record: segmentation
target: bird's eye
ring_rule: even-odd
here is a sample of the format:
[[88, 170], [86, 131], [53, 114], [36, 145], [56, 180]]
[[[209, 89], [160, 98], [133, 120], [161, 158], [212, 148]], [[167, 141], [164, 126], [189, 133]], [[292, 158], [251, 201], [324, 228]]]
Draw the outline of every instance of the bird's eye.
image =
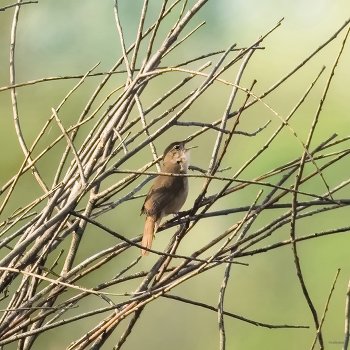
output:
[[180, 150], [180, 145], [175, 145], [174, 148], [176, 150]]

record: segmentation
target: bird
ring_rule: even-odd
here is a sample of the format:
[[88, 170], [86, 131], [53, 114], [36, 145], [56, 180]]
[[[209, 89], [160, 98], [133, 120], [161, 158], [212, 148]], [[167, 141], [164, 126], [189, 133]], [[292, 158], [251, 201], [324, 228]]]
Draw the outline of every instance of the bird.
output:
[[[187, 198], [189, 189], [187, 177], [158, 175], [148, 193], [141, 209], [141, 215], [146, 214], [143, 236], [141, 246], [151, 249], [153, 239], [163, 217], [170, 214], [178, 213], [184, 204]], [[185, 149], [185, 141], [177, 141], [171, 143], [165, 150], [163, 154], [163, 161], [161, 167], [161, 173], [187, 174], [190, 157], [189, 151], [192, 147]], [[149, 254], [149, 251], [142, 249], [140, 255], [145, 256]]]

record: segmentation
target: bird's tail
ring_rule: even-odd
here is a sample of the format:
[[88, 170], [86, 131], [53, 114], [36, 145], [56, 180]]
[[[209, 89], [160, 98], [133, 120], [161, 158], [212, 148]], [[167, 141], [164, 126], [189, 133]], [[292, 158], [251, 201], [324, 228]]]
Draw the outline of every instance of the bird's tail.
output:
[[[152, 216], [147, 216], [144, 228], [144, 230], [142, 242], [142, 246], [143, 246], [147, 248], [151, 248], [153, 239], [155, 232], [156, 226], [156, 219]], [[141, 251], [141, 255], [146, 257], [149, 253], [150, 252], [142, 249]]]

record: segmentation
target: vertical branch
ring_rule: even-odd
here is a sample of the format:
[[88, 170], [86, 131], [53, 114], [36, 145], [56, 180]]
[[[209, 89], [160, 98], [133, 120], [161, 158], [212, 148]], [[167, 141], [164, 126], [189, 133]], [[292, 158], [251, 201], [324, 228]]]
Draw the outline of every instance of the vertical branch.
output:
[[348, 284], [347, 291], [346, 304], [345, 309], [345, 335], [344, 344], [342, 350], [348, 350], [349, 343], [350, 337], [350, 279]]
[[226, 339], [224, 321], [224, 299], [225, 293], [230, 275], [230, 272], [232, 264], [231, 265], [232, 260], [230, 260], [226, 267], [223, 281], [222, 282], [219, 295], [218, 312], [219, 331], [220, 337], [220, 350], [225, 350], [226, 348]]
[[[223, 116], [220, 125], [220, 129], [225, 130], [228, 117], [236, 96], [238, 90], [237, 86], [234, 86], [232, 90], [231, 95], [229, 99]], [[219, 131], [217, 137], [214, 147], [211, 160], [209, 166], [209, 174], [213, 175], [212, 169], [216, 166], [217, 159], [218, 153], [220, 148], [224, 133]], [[250, 50], [246, 56], [238, 72], [234, 84], [239, 85], [244, 71], [251, 57], [255, 50]]]
[[131, 334], [132, 330], [140, 316], [144, 308], [139, 308], [141, 309], [136, 310], [134, 315], [129, 324], [127, 328], [121, 337], [121, 338], [117, 344], [113, 349], [114, 350], [119, 350], [125, 342], [128, 336]]
[[135, 43], [135, 45], [132, 57], [130, 64], [131, 77], [132, 77], [136, 62], [138, 54], [140, 44], [142, 36], [143, 27], [146, 15], [148, 3], [149, 0], [144, 0], [144, 4], [143, 5], [141, 14], [140, 19], [137, 35]]
[[184, 2], [181, 9], [180, 13], [176, 22], [173, 27], [170, 31], [170, 35], [179, 23], [183, 15], [188, 2], [188, 0], [184, 0]]
[[[311, 312], [313, 316], [316, 329], [318, 331], [317, 335], [321, 350], [324, 349], [323, 339], [317, 314], [316, 310], [312, 302], [305, 283], [302, 273], [299, 259], [297, 251], [296, 237], [295, 232], [297, 209], [297, 192], [294, 192], [293, 195], [292, 206], [291, 229], [290, 233], [292, 245], [292, 248], [297, 275], [304, 295]], [[299, 187], [305, 163], [307, 152], [316, 126], [318, 121], [319, 116], [331, 82], [334, 72], [339, 60], [346, 42], [350, 29], [349, 27], [342, 44], [340, 51], [333, 66], [330, 76], [328, 80], [321, 100], [308, 136], [304, 151], [300, 161], [299, 169], [295, 180], [294, 189], [297, 191]], [[322, 175], [320, 174], [323, 180], [326, 185], [328, 192], [330, 193], [329, 188]]]
[[[250, 93], [252, 90], [257, 80], [254, 80], [248, 92], [245, 100], [242, 107], [241, 107], [233, 126], [225, 143], [221, 152], [219, 159], [215, 162], [215, 166], [210, 170], [215, 174], [219, 167], [226, 153], [228, 147], [231, 141], [235, 131], [239, 123], [240, 117], [250, 97]], [[230, 186], [231, 182], [228, 182], [223, 188], [205, 207], [202, 211], [204, 214], [215, 202], [222, 195], [226, 189]], [[206, 181], [200, 194], [196, 200], [197, 207], [204, 196], [211, 181], [209, 177]], [[196, 223], [196, 221], [190, 226], [193, 227]], [[197, 209], [195, 204], [194, 209]]]
[[132, 74], [125, 47], [124, 39], [122, 29], [120, 23], [118, 11], [118, 0], [115, 0], [115, 4], [114, 9], [115, 19], [120, 40], [123, 56], [127, 72], [128, 76], [128, 80], [126, 84], [126, 88], [128, 86], [132, 79]]
[[[147, 137], [150, 137], [150, 134], [147, 128], [146, 127], [146, 122], [143, 109], [141, 103], [138, 93], [137, 95], [136, 93], [135, 98], [136, 104], [138, 108], [142, 124], [143, 128], [145, 129], [145, 133]], [[153, 142], [151, 140], [150, 145], [151, 150], [153, 157], [153, 159], [156, 161], [158, 160], [157, 152]], [[157, 167], [158, 172], [162, 171], [158, 162], [156, 162], [156, 167]]]
[[[329, 88], [337, 66], [341, 55], [342, 55], [343, 50], [348, 37], [350, 31], [350, 27], [349, 27], [341, 46], [340, 50], [331, 71], [330, 75], [328, 79], [321, 99], [313, 121], [305, 146], [305, 149], [301, 158], [300, 165], [300, 174], [302, 174], [305, 162], [306, 157], [308, 152], [307, 151], [309, 148], [315, 129], [318, 122], [321, 111], [324, 103], [326, 99]], [[318, 168], [315, 162], [311, 158], [310, 160], [315, 164], [316, 168], [320, 175], [329, 193], [330, 189], [321, 172]], [[331, 199], [333, 197], [330, 195]]]
[[[67, 147], [61, 158], [61, 160], [56, 171], [53, 182], [52, 187], [56, 186], [58, 182], [65, 163], [67, 159], [69, 152], [70, 148], [68, 145]], [[57, 113], [63, 105], [71, 94], [79, 88], [81, 84], [83, 84], [86, 78], [100, 63], [99, 61], [97, 64], [88, 71], [85, 74], [81, 79], [65, 97], [56, 109]], [[83, 120], [86, 114], [92, 103], [93, 99], [91, 101], [91, 98], [88, 104], [81, 115], [78, 120], [78, 124]], [[79, 128], [77, 128], [72, 131], [71, 138], [71, 140], [74, 141], [76, 135], [77, 135]], [[50, 123], [51, 119], [55, 116], [52, 115], [52, 116], [49, 120]], [[43, 129], [44, 130], [46, 129], [47, 125], [45, 125]]]
[[167, 4], [168, 0], [164, 0], [162, 6], [157, 20], [154, 27], [149, 43], [146, 55], [145, 60], [148, 61], [152, 53], [152, 52], [154, 41], [158, 31], [160, 23], [161, 23], [164, 12]]
[[[297, 251], [297, 247], [295, 231], [297, 211], [297, 193], [293, 192], [292, 208], [291, 223], [290, 238], [291, 236], [292, 249], [297, 276], [302, 289], [302, 291], [312, 314], [314, 320], [316, 331], [320, 328], [320, 325], [318, 317], [317, 312], [313, 304], [306, 286], [301, 269], [299, 258]], [[301, 176], [301, 169], [300, 167], [298, 173], [296, 177], [294, 189], [297, 190], [300, 182]], [[320, 349], [323, 350], [324, 348], [322, 333], [320, 330], [317, 334], [317, 337], [320, 345]]]
[[[18, 21], [19, 17], [19, 13], [21, 6], [17, 5], [15, 8], [11, 31], [11, 35], [10, 54], [10, 84], [14, 86], [16, 82], [15, 75], [15, 56], [16, 38]], [[15, 129], [19, 143], [25, 156], [29, 158], [27, 159], [31, 162], [31, 158], [26, 144], [23, 136], [19, 119], [18, 105], [17, 101], [16, 88], [10, 88], [13, 113]], [[41, 187], [46, 194], [48, 189], [46, 185], [42, 179], [35, 166], [32, 167], [34, 176]], [[17, 4], [21, 4], [22, 0], [17, 0]]]
[[[13, 19], [11, 31], [11, 36], [10, 41], [11, 39], [10, 50], [10, 84], [14, 86], [16, 82], [15, 73], [15, 58], [16, 38], [17, 28], [20, 10], [20, 6], [16, 6]], [[19, 143], [22, 149], [25, 156], [27, 152], [27, 147], [24, 140], [21, 128], [19, 121], [18, 110], [16, 91], [16, 89], [12, 87], [11, 92], [12, 105], [14, 120], [15, 128], [17, 135]], [[21, 4], [21, 0], [17, 0], [17, 4]]]
[[327, 300], [322, 318], [320, 324], [319, 328], [317, 331], [315, 338], [311, 347], [311, 350], [313, 350], [315, 346], [318, 336], [319, 332], [320, 332], [322, 327], [325, 320], [326, 314], [328, 310], [330, 301], [336, 284], [340, 271], [340, 269], [338, 269], [335, 277], [329, 294]]

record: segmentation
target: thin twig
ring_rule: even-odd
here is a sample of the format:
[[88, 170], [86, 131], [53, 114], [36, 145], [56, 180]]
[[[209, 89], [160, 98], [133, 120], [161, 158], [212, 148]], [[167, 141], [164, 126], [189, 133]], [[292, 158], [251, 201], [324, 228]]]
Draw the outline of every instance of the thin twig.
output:
[[329, 306], [330, 301], [339, 275], [340, 271], [340, 269], [338, 269], [328, 297], [325, 307], [323, 315], [321, 319], [320, 325], [318, 331], [317, 329], [316, 335], [314, 339], [313, 343], [311, 347], [311, 350], [313, 350], [316, 344], [318, 336], [319, 331], [320, 332], [324, 322]]
[[69, 136], [63, 126], [54, 108], [50, 109], [55, 117], [57, 123], [63, 134], [66, 139], [68, 144], [71, 149], [77, 164], [79, 170], [81, 181], [83, 186], [85, 186], [86, 182], [84, 174], [84, 170], [76, 150]]
[[[310, 327], [308, 326], [298, 325], [292, 326], [294, 325], [273, 325], [250, 320], [245, 318], [241, 316], [236, 315], [226, 311], [223, 311], [223, 314], [240, 320], [254, 325], [257, 326], [271, 328], [269, 329], [278, 328], [304, 328], [306, 329]], [[205, 308], [211, 310], [215, 312], [218, 312], [218, 308], [209, 305], [184, 298], [166, 293], [168, 294], [163, 294], [162, 297], [163, 297], [180, 301], [186, 303]]]
[[18, 6], [20, 6], [28, 4], [38, 3], [38, 1], [22, 1], [24, 2], [8, 5], [0, 8], [0, 11], [5, 11], [6, 9]]
[[350, 279], [348, 285], [347, 290], [347, 294], [345, 310], [345, 334], [344, 345], [342, 349], [343, 350], [347, 350], [348, 348], [350, 336]]

